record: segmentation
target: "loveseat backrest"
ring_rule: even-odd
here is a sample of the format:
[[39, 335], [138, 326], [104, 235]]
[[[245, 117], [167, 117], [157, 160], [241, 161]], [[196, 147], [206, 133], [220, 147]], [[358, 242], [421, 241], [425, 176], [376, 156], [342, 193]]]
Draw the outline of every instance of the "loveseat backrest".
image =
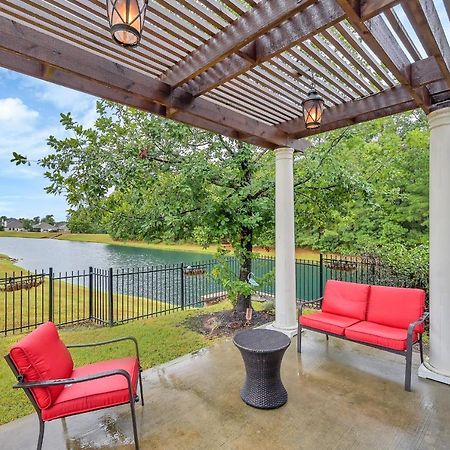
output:
[[334, 280], [328, 280], [326, 284], [322, 306], [322, 311], [365, 321], [367, 308], [370, 286], [365, 284], [354, 283]]
[[[73, 369], [73, 361], [69, 352], [64, 344], [60, 339], [56, 326], [52, 322], [48, 322], [41, 325], [28, 335], [15, 344], [10, 350], [9, 355], [18, 373], [24, 376], [24, 382], [39, 381], [45, 381], [53, 379], [67, 378], [71, 376]], [[55, 400], [64, 388], [62, 385], [45, 388], [32, 388], [31, 390], [34, 398], [37, 404], [42, 410], [52, 405]]]
[[[410, 323], [417, 321], [423, 315], [425, 308], [425, 291], [420, 289], [379, 286], [371, 286], [368, 305], [367, 316], [367, 321], [398, 328], [407, 329]], [[416, 327], [416, 332], [423, 332], [424, 326], [423, 324]]]

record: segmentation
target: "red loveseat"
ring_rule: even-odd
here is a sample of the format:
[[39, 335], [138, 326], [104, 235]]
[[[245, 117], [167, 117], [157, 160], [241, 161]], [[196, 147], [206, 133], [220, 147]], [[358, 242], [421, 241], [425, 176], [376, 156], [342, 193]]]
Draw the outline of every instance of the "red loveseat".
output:
[[[59, 336], [56, 326], [51, 321], [43, 324], [13, 346], [5, 358], [19, 382], [12, 387], [23, 389], [36, 410], [39, 419], [40, 431], [37, 446], [38, 450], [42, 448], [45, 422], [60, 418], [128, 403], [130, 403], [135, 444], [135, 448], [139, 449], [134, 403], [139, 400], [137, 393], [137, 384], [139, 380], [141, 395], [141, 404], [144, 405], [142, 386], [142, 380], [137, 341], [132, 337], [127, 337], [89, 344], [64, 345]], [[104, 345], [129, 339], [135, 344], [136, 356], [99, 362], [75, 368], [68, 348]]]
[[[299, 302], [298, 333], [297, 350], [301, 353], [302, 338], [301, 333], [303, 328], [325, 334], [328, 340], [329, 335], [363, 344], [405, 356], [406, 360], [405, 381], [405, 390], [411, 391], [411, 378], [412, 346], [419, 342], [421, 359], [423, 363], [422, 333], [424, 332], [424, 323], [428, 316], [425, 310], [425, 291], [419, 289], [379, 286], [329, 280], [326, 285], [323, 297], [317, 300]], [[302, 315], [303, 307], [320, 301], [321, 311], [306, 315]]]

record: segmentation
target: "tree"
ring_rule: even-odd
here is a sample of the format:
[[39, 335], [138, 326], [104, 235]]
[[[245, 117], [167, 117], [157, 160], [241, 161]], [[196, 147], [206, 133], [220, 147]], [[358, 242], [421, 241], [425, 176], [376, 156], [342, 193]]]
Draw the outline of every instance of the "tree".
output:
[[42, 218], [42, 222], [47, 223], [51, 225], [55, 225], [55, 220], [53, 215], [49, 214], [47, 214]]

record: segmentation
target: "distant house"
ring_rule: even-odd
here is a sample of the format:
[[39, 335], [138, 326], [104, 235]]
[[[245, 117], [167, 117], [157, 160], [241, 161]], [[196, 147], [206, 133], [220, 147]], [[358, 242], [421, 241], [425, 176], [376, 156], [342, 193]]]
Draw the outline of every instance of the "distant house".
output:
[[67, 227], [67, 222], [56, 222], [53, 228], [53, 231], [61, 232], [65, 233], [69, 232], [68, 225]]
[[45, 222], [42, 222], [38, 224], [34, 224], [32, 228], [33, 231], [44, 232], [49, 232], [56, 231], [54, 228], [54, 226], [49, 224]]
[[14, 218], [9, 218], [5, 220], [4, 221], [2, 225], [3, 225], [4, 232], [5, 231], [24, 231], [23, 223], [19, 220]]

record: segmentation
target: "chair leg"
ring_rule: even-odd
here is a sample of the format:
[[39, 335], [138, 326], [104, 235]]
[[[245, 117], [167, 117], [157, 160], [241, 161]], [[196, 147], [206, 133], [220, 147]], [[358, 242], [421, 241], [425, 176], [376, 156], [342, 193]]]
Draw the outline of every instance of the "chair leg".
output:
[[139, 381], [140, 385], [141, 399], [141, 405], [144, 406], [144, 400], [143, 389], [142, 374], [142, 370], [140, 367], [139, 372]]
[[133, 430], [135, 445], [135, 450], [139, 450], [139, 444], [137, 426], [136, 419], [135, 406], [135, 402], [134, 398], [130, 395], [130, 404], [132, 420]]
[[39, 417], [39, 428], [40, 426], [38, 441], [37, 446], [37, 450], [41, 450], [42, 448], [44, 433], [45, 426], [45, 422]]
[[329, 341], [329, 336], [330, 335], [326, 334], [326, 340]]
[[301, 353], [302, 349], [301, 347], [302, 345], [302, 328], [299, 323], [298, 327], [297, 340], [297, 352], [300, 353]]
[[408, 347], [406, 353], [406, 359], [405, 380], [405, 390], [409, 392], [411, 391], [411, 376], [412, 356], [412, 345], [408, 345]]
[[423, 363], [424, 362], [423, 347], [422, 334], [420, 334], [419, 341], [420, 355], [421, 363]]

